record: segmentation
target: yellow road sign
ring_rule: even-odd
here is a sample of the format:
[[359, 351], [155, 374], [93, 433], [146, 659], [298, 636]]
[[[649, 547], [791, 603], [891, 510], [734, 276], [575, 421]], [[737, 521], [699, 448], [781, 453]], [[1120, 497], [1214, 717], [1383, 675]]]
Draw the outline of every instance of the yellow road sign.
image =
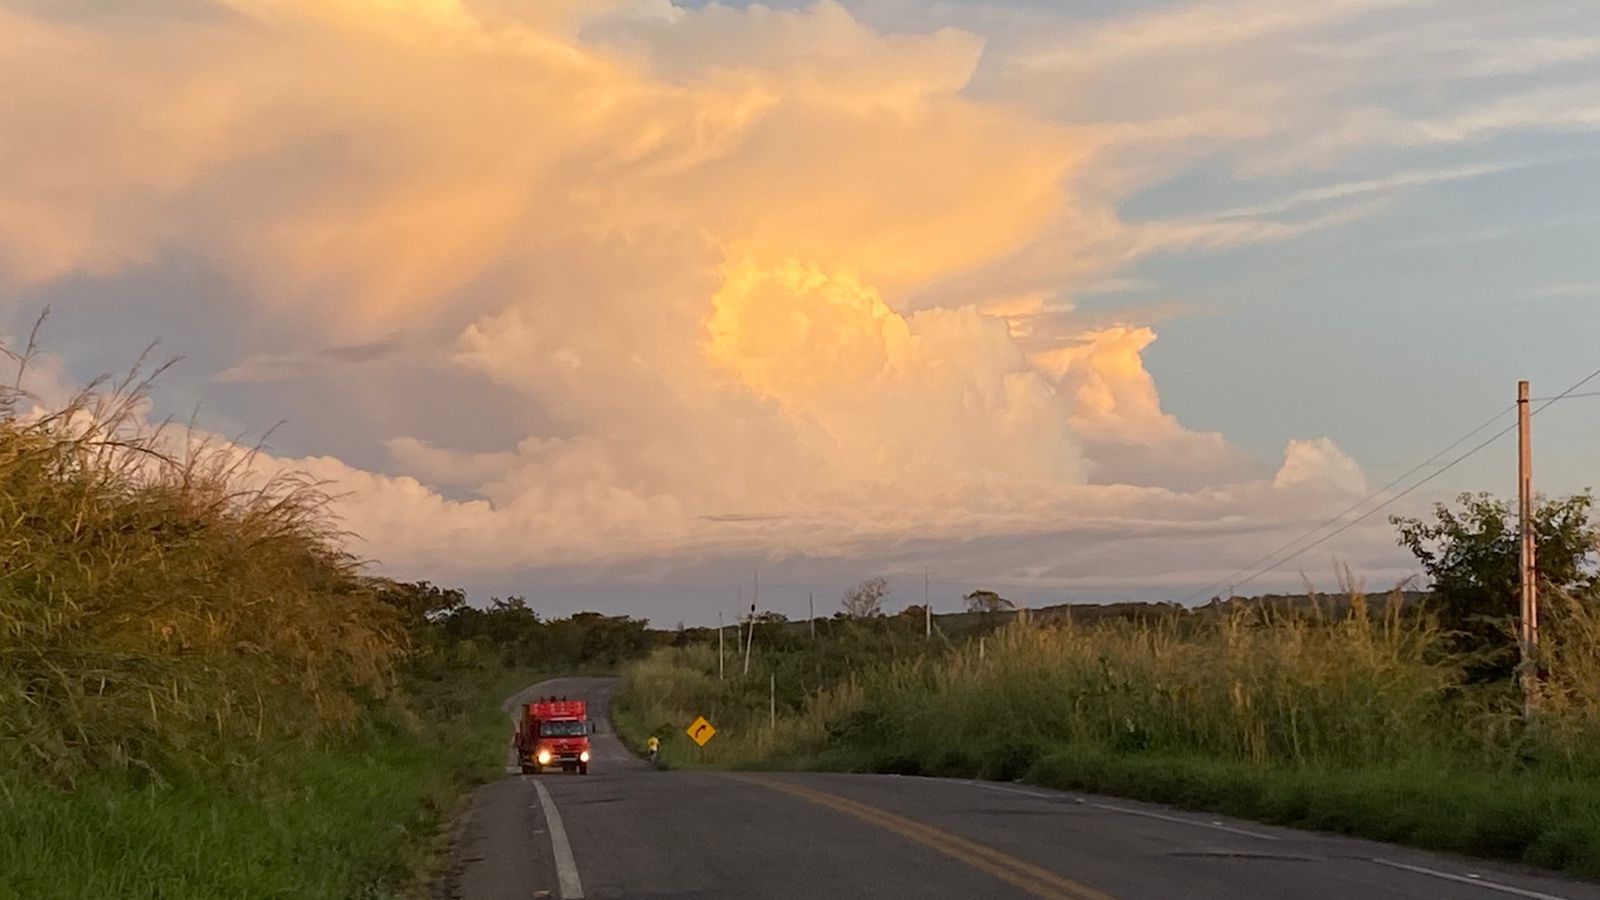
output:
[[716, 735], [716, 730], [712, 724], [702, 716], [698, 718], [685, 730], [689, 737], [702, 747]]

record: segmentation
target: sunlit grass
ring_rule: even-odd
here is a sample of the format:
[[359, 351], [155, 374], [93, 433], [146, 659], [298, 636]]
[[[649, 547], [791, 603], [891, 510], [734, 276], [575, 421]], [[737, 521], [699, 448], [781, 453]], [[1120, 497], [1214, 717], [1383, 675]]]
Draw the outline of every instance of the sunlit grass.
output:
[[134, 375], [120, 383], [98, 383], [58, 407], [43, 407], [15, 387], [0, 387], [0, 898], [349, 898], [410, 891], [423, 881], [446, 813], [470, 781], [498, 771], [505, 730], [499, 699], [533, 678], [524, 671], [507, 686], [498, 660], [482, 665], [470, 652], [441, 661], [397, 691], [412, 636], [346, 551], [321, 486], [294, 475], [262, 475], [250, 452], [188, 432], [145, 424], [147, 382]]
[[231, 745], [349, 729], [366, 700], [388, 693], [408, 639], [396, 618], [358, 576], [357, 561], [344, 552], [319, 485], [292, 475], [261, 477], [250, 454], [233, 446], [143, 424], [144, 385], [131, 377], [120, 385], [95, 385], [57, 409], [41, 409], [15, 388], [0, 388], [0, 734], [0, 766], [31, 770], [62, 786], [93, 770], [142, 768], [155, 777], [198, 758], [225, 758]]
[[[1558, 599], [1559, 621], [1547, 630], [1539, 717], [1529, 726], [1513, 685], [1466, 685], [1446, 638], [1425, 614], [1402, 610], [1397, 596], [1373, 607], [1356, 591], [1338, 616], [1262, 609], [1198, 613], [1150, 621], [1040, 627], [1020, 620], [977, 642], [861, 666], [834, 682], [783, 703], [773, 726], [766, 703], [768, 673], [805, 671], [806, 663], [789, 657], [828, 653], [828, 649], [768, 654], [748, 679], [715, 680], [715, 656], [700, 648], [667, 649], [626, 671], [623, 727], [666, 731], [665, 760], [675, 765], [838, 769], [994, 778], [1110, 792], [1306, 826], [1600, 873], [1600, 746], [1600, 621], [1589, 604]], [[675, 731], [696, 714], [707, 714], [722, 731], [705, 751], [697, 750]]]

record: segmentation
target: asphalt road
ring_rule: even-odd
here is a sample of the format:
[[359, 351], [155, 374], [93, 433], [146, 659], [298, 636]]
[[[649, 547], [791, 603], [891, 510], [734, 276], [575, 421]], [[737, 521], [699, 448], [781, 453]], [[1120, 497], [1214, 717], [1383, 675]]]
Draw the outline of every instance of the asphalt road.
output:
[[536, 684], [505, 703], [509, 712], [531, 696], [550, 694], [587, 698], [598, 726], [590, 775], [511, 775], [480, 790], [457, 835], [457, 868], [441, 893], [466, 900], [618, 898], [1072, 898], [1438, 898], [1442, 900], [1505, 900], [1509, 898], [1600, 900], [1600, 887], [1513, 867], [1415, 851], [1390, 845], [1278, 828], [1125, 800], [1012, 785], [889, 776], [784, 773], [755, 775], [657, 771], [628, 753], [610, 732], [607, 711], [614, 680], [573, 678]]

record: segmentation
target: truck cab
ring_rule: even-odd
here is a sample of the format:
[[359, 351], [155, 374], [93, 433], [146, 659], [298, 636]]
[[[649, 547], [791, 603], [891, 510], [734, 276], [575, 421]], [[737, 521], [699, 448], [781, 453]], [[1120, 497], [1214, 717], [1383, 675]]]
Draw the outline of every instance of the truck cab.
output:
[[588, 720], [585, 700], [546, 699], [523, 705], [516, 740], [521, 770], [524, 774], [536, 774], [558, 767], [564, 771], [587, 775], [591, 752], [589, 735], [594, 732], [593, 723]]

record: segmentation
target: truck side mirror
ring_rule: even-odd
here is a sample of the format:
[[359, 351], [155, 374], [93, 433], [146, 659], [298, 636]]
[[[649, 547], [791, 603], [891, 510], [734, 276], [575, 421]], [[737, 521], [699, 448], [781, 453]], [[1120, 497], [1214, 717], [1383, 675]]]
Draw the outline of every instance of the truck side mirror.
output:
[[586, 723], [586, 730], [588, 734], [593, 734], [597, 733], [596, 723], [591, 721]]

